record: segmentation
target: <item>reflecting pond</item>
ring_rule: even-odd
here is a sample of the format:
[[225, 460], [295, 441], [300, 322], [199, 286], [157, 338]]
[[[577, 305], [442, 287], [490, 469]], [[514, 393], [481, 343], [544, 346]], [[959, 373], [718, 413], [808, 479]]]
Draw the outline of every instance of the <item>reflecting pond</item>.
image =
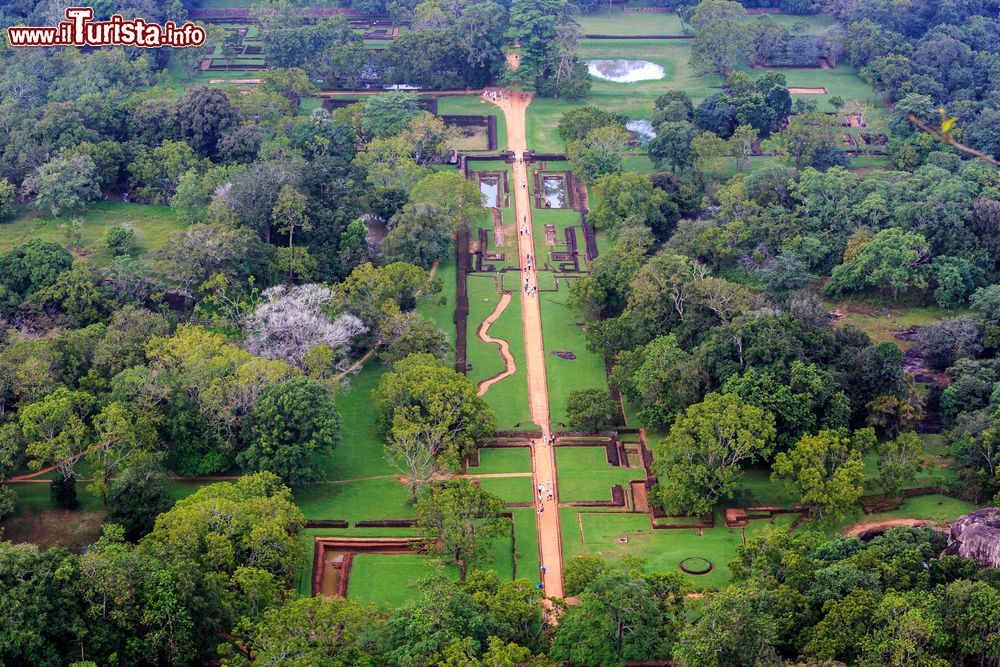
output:
[[543, 196], [547, 203], [547, 208], [564, 208], [566, 197], [564, 183], [564, 178], [559, 176], [553, 176], [549, 177], [543, 177]]
[[653, 62], [637, 60], [614, 59], [616, 60], [593, 60], [587, 61], [588, 71], [593, 77], [603, 80], [622, 83], [661, 79], [666, 75], [663, 67]]
[[490, 176], [492, 177], [480, 177], [479, 182], [479, 187], [484, 199], [484, 207], [499, 208], [499, 178]]

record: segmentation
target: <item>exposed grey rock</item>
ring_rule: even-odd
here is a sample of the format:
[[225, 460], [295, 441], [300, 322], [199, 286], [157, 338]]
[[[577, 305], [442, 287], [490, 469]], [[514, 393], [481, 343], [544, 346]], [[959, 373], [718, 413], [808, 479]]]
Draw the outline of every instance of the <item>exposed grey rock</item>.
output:
[[958, 556], [975, 560], [984, 566], [1000, 568], [1000, 507], [984, 508], [958, 518], [952, 525], [945, 554]]

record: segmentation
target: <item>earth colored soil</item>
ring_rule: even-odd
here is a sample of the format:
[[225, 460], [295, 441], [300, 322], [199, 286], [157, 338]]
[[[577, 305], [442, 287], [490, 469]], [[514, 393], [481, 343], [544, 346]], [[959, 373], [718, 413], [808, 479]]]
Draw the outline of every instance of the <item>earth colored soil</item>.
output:
[[895, 519], [891, 520], [887, 520], [863, 522], [855, 524], [844, 530], [843, 534], [850, 536], [857, 536], [870, 531], [877, 530], [887, 530], [898, 527], [919, 526], [929, 525], [932, 522], [922, 519]]
[[81, 510], [74, 511], [63, 509], [42, 509], [31, 507], [24, 507], [14, 516], [9, 517], [1, 523], [3, 539], [15, 543], [33, 543], [43, 550], [55, 547], [63, 547], [79, 552], [99, 538], [101, 533], [101, 526], [106, 512], [93, 512]]
[[[542, 581], [546, 596], [562, 597], [562, 561], [555, 459], [549, 428], [549, 410], [540, 309], [538, 294], [527, 292], [521, 298], [530, 410], [532, 421], [540, 427], [543, 433], [543, 443], [532, 441], [532, 458], [535, 489], [544, 484], [552, 490], [552, 499], [536, 497], [536, 522], [539, 540], [540, 561], [545, 570]], [[518, 246], [520, 266], [529, 266], [529, 255], [534, 252], [530, 201], [527, 188], [528, 170], [521, 157], [527, 149], [525, 125], [526, 110], [531, 101], [531, 94], [518, 91], [503, 91], [500, 100], [493, 101], [504, 111], [508, 135], [508, 147], [517, 157], [512, 166], [516, 221], [518, 225]], [[535, 263], [531, 262], [532, 269], [523, 271], [524, 283], [531, 289], [538, 287]]]
[[791, 87], [787, 90], [791, 94], [826, 94], [828, 89], [824, 88], [811, 88]]

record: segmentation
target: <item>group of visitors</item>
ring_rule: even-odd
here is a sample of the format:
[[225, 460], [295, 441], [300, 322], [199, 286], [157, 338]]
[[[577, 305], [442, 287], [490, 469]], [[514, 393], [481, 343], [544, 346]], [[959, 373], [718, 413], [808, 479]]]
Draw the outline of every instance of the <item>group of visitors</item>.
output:
[[551, 478], [546, 483], [537, 485], [537, 489], [539, 506], [538, 514], [542, 514], [545, 510], [545, 502], [552, 502], [554, 498], [554, 495]]

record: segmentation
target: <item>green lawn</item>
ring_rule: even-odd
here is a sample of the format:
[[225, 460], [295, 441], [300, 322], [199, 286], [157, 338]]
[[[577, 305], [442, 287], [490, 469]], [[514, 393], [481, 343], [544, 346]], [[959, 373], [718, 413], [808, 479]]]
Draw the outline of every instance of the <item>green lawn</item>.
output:
[[585, 34], [618, 35], [625, 37], [641, 34], [650, 35], [684, 35], [682, 22], [679, 16], [674, 12], [650, 13], [625, 13], [619, 8], [615, 7], [610, 16], [606, 10], [602, 11], [599, 9], [593, 13], [580, 15], [577, 19]]
[[[294, 497], [307, 519], [347, 520], [352, 523], [359, 520], [405, 519], [414, 517], [414, 510], [409, 501], [409, 485], [400, 483], [396, 477], [388, 477], [333, 484], [317, 483], [304, 485], [295, 490]], [[352, 529], [340, 530], [337, 534], [349, 534]]]
[[[415, 595], [415, 585], [420, 579], [433, 573], [432, 558], [419, 554], [374, 554], [356, 554], [352, 559], [347, 598], [364, 603], [374, 603], [381, 606], [398, 606]], [[458, 571], [456, 566], [450, 565], [444, 569], [451, 577], [457, 579]]]
[[[388, 369], [375, 359], [370, 359], [359, 372], [347, 377], [345, 387], [337, 392], [335, 399], [341, 414], [342, 425], [341, 438], [336, 447], [319, 457], [321, 478], [325, 480], [348, 480], [379, 475], [394, 474], [395, 470], [383, 459], [383, 442], [372, 433], [373, 415], [371, 409], [371, 392], [376, 389], [383, 373]], [[325, 518], [342, 518], [334, 516]]]
[[479, 480], [481, 488], [502, 498], [505, 503], [524, 503], [533, 501], [532, 478], [528, 476], [522, 477], [499, 477], [483, 478]]
[[[454, 350], [455, 339], [456, 335], [454, 317], [456, 285], [456, 271], [454, 253], [450, 253], [447, 259], [440, 263], [435, 273], [435, 277], [440, 279], [442, 290], [419, 303], [417, 309], [420, 314], [430, 319], [443, 331], [447, 334], [450, 349]], [[453, 366], [454, 361], [453, 355], [446, 360], [447, 365]]]
[[[803, 23], [807, 25], [808, 29], [802, 32], [795, 32], [791, 34], [818, 34], [823, 32], [836, 24], [836, 20], [832, 15], [828, 14], [794, 15], [795, 14], [769, 14], [768, 16], [777, 23], [784, 25], [791, 31], [792, 26], [798, 23]], [[756, 19], [757, 15], [751, 15], [751, 20]]]
[[[607, 383], [603, 360], [587, 349], [583, 327], [578, 324], [575, 317], [564, 304], [568, 291], [562, 287], [558, 293], [540, 293], [547, 382], [551, 424], [557, 429], [568, 419], [566, 410], [569, 393], [574, 390], [595, 388], [606, 389]], [[576, 355], [575, 359], [564, 359], [554, 355], [554, 351], [568, 351]]]
[[144, 255], [162, 247], [170, 233], [183, 229], [186, 225], [178, 221], [176, 214], [169, 206], [133, 204], [116, 201], [97, 201], [87, 205], [82, 211], [64, 213], [60, 219], [52, 219], [47, 210], [23, 209], [6, 222], [0, 224], [0, 252], [34, 238], [66, 244], [65, 225], [72, 218], [80, 218], [83, 222], [82, 236], [83, 252], [98, 264], [108, 264], [113, 257], [104, 244], [104, 234], [107, 229], [120, 224], [130, 224], [136, 229], [138, 241], [137, 255]]
[[642, 468], [627, 468], [623, 466], [612, 466], [607, 461], [605, 447], [583, 447], [561, 446], [555, 449], [558, 479], [559, 498], [561, 502], [602, 501], [611, 500], [611, 487], [619, 483], [628, 494], [628, 481], [645, 478], [645, 474]]
[[497, 117], [497, 141], [498, 151], [503, 151], [507, 146], [507, 132], [505, 118], [499, 107], [485, 100], [480, 95], [470, 95], [466, 96], [445, 96], [438, 99], [438, 115], [492, 115]]
[[480, 463], [479, 467], [469, 467], [469, 474], [488, 474], [522, 472], [531, 472], [531, 453], [529, 447], [509, 447], [505, 448], [494, 447], [479, 449]]
[[[703, 530], [702, 536], [694, 529], [675, 529], [655, 530], [650, 527], [648, 515], [592, 511], [588, 508], [561, 508], [560, 513], [564, 560], [579, 554], [591, 553], [615, 562], [626, 553], [644, 558], [650, 571], [676, 572], [680, 561], [689, 557], [702, 557], [712, 562], [715, 568], [708, 574], [699, 576], [685, 575], [696, 589], [726, 585], [729, 580], [728, 562], [732, 559], [743, 538], [739, 529], [725, 528], [720, 515], [716, 517], [717, 527]], [[783, 515], [776, 518], [773, 525], [767, 521], [754, 521], [745, 530], [748, 540], [770, 529], [787, 529], [795, 517], [791, 515]], [[624, 544], [617, 541], [623, 537], [628, 539]]]
[[[520, 299], [522, 292], [515, 281], [511, 286], [512, 290], [512, 299], [503, 313], [491, 326], [488, 333], [491, 337], [507, 341], [517, 372], [490, 386], [483, 397], [496, 411], [498, 427], [502, 430], [510, 430], [520, 423], [531, 421], [527, 390], [527, 381]], [[467, 376], [474, 385], [503, 371], [505, 366], [496, 344], [484, 342], [477, 335], [478, 326], [494, 311], [500, 299], [496, 279], [482, 275], [470, 275], [468, 280], [469, 312], [467, 323], [467, 361], [472, 367]], [[507, 279], [517, 281], [516, 275]]]
[[792, 95], [793, 99], [801, 98], [817, 102], [819, 111], [833, 111], [828, 102], [831, 96], [841, 96], [849, 105], [854, 101], [878, 109], [884, 109], [884, 102], [858, 74], [858, 69], [842, 63], [832, 69], [806, 68], [783, 68], [775, 70], [747, 70], [753, 78], [757, 78], [771, 72], [777, 72], [785, 75], [788, 87], [817, 88], [827, 88], [827, 94]]
[[655, 98], [672, 89], [685, 90], [696, 102], [716, 91], [723, 81], [716, 75], [698, 76], [689, 66], [690, 45], [684, 41], [627, 39], [596, 40], [582, 40], [580, 50], [580, 60], [603, 59], [631, 59], [651, 61], [664, 67], [665, 77], [659, 80], [630, 83], [617, 83], [594, 79], [590, 93], [584, 99], [573, 102], [548, 98], [535, 98], [527, 110], [526, 125], [528, 147], [541, 152], [564, 152], [564, 146], [556, 129], [561, 115], [567, 110], [589, 104], [624, 114], [630, 118], [650, 119]]
[[959, 516], [974, 511], [976, 507], [973, 503], [941, 495], [934, 494], [930, 495], [918, 496], [907, 499], [899, 509], [865, 516], [864, 522], [897, 519], [922, 519], [942, 524], [950, 523]]

